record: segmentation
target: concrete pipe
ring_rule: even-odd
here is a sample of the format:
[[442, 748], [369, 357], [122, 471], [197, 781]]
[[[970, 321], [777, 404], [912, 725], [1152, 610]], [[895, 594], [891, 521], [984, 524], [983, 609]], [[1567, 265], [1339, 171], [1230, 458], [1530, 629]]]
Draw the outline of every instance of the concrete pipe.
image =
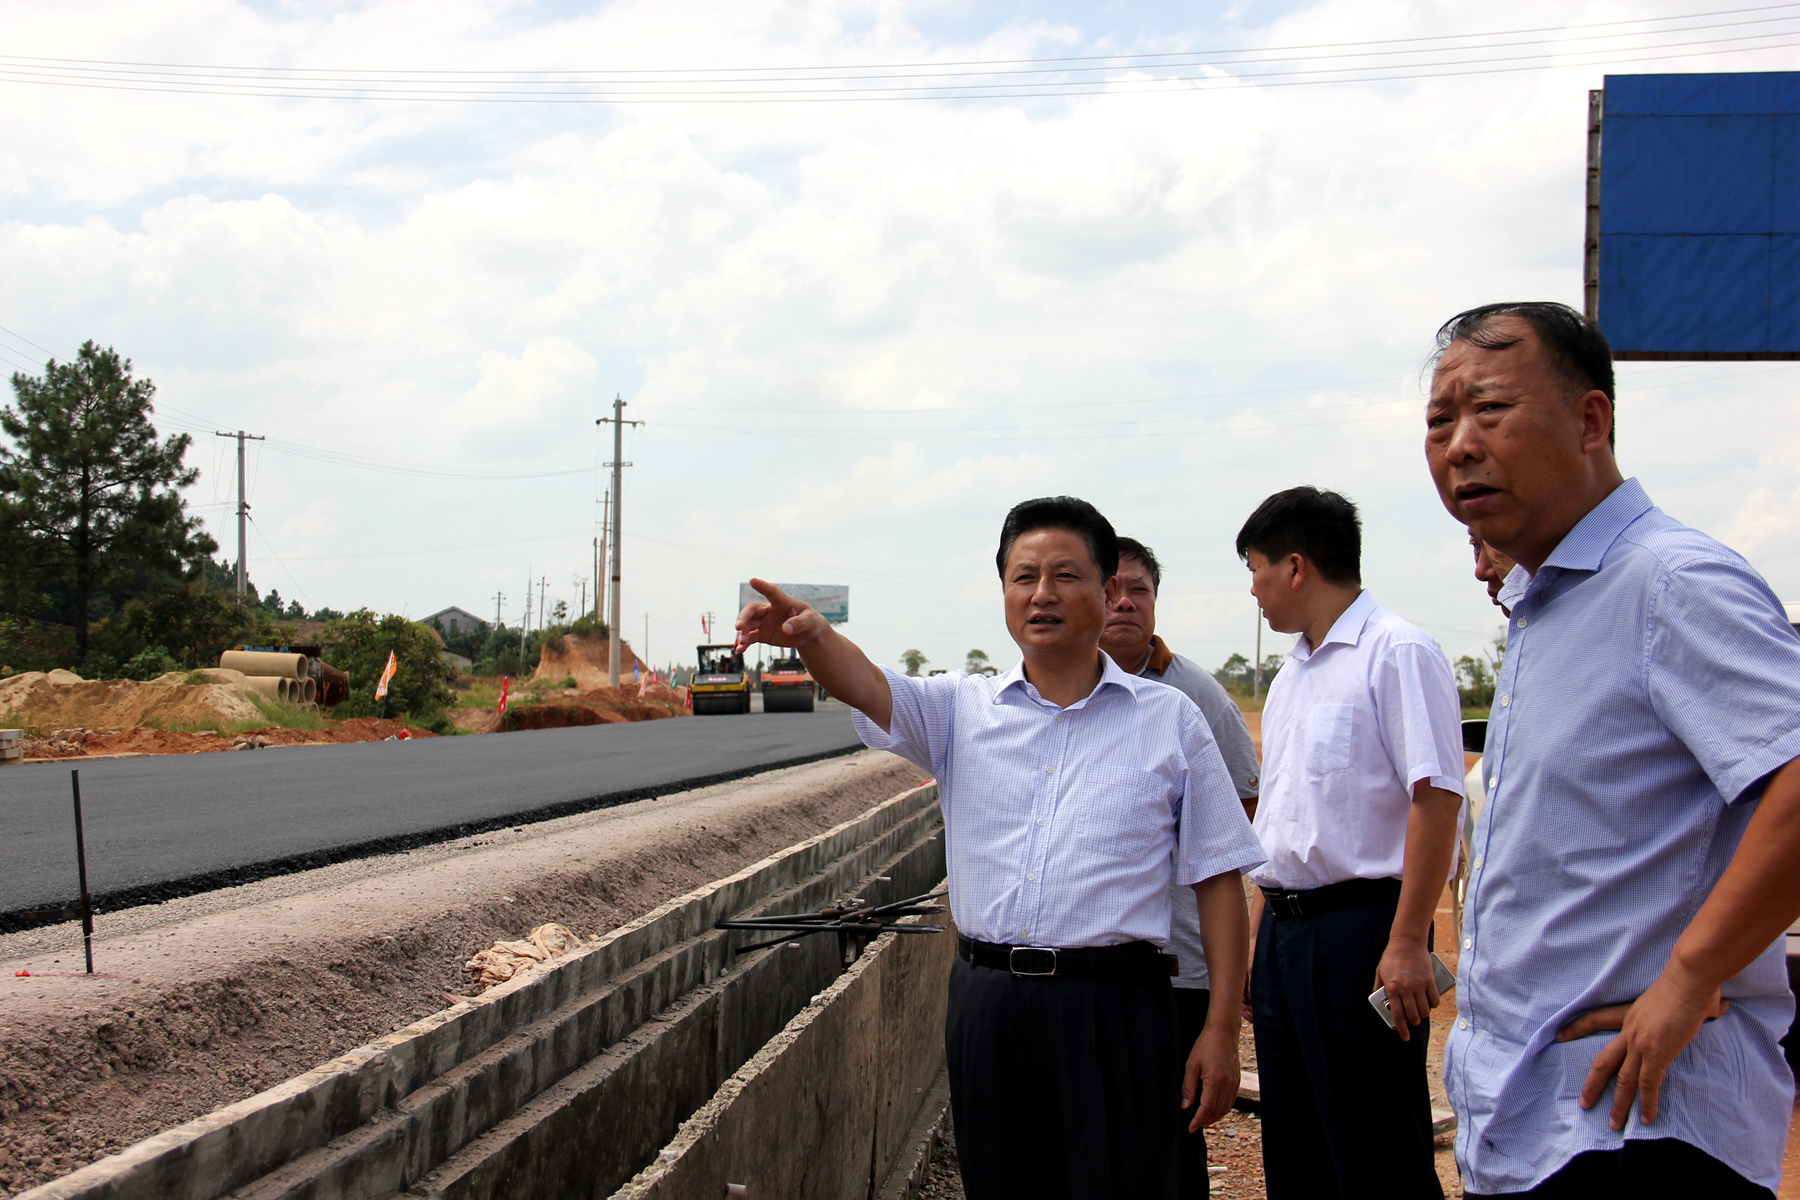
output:
[[298, 703], [310, 705], [316, 703], [317, 691], [317, 684], [315, 680], [309, 678], [300, 682], [300, 693]]
[[281, 677], [304, 679], [308, 676], [307, 657], [302, 654], [231, 650], [223, 653], [220, 660], [220, 667], [238, 670], [248, 676]]
[[281, 700], [289, 699], [292, 685], [297, 681], [266, 676], [250, 676], [245, 679], [245, 687], [262, 695]]

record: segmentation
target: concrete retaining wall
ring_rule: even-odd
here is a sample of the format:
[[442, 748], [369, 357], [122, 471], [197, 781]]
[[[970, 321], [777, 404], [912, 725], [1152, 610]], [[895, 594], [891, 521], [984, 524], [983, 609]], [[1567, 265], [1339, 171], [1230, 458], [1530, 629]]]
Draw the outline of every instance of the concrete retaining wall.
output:
[[123, 1197], [211, 1200], [229, 1193], [240, 1198], [383, 1198], [401, 1191], [457, 1197], [606, 1194], [642, 1167], [721, 1083], [838, 972], [836, 939], [813, 937], [799, 949], [758, 952], [734, 963], [729, 935], [711, 927], [728, 914], [818, 908], [851, 893], [878, 903], [925, 891], [945, 873], [934, 784], [901, 794], [859, 818], [667, 904], [587, 947], [258, 1095], [185, 1124], [25, 1194], [31, 1200], [108, 1200]]
[[[879, 1200], [895, 1172], [917, 1167], [905, 1160], [921, 1134], [921, 1109], [945, 1103], [943, 1033], [949, 967], [955, 955], [954, 931], [936, 935], [886, 935], [726, 1082], [716, 1096], [687, 1121], [654, 1163], [616, 1193], [612, 1200], [709, 1200], [729, 1194], [784, 1200]], [[727, 1193], [733, 1183], [745, 1191]], [[930, 1124], [936, 1111], [922, 1114]]]

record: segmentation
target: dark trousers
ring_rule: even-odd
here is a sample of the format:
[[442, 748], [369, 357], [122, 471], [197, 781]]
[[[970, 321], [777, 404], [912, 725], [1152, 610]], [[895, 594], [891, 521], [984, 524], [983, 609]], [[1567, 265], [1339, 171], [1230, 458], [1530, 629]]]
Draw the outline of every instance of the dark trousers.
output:
[[1175, 1200], [1177, 1133], [1182, 1126], [1172, 990], [1166, 978], [1144, 982], [1071, 978], [1020, 978], [1002, 970], [973, 966], [959, 957], [951, 967], [946, 1033], [949, 1084], [957, 1148], [965, 1194], [970, 1199]]
[[[1178, 1136], [1179, 1200], [1210, 1200], [1210, 1187], [1205, 1130], [1189, 1133], [1186, 1128], [1194, 1110], [1184, 1110]], [[1187, 1058], [1204, 1027], [1210, 1002], [1210, 990], [1176, 987], [1174, 991], [1177, 1019], [1176, 1059], [1179, 1070], [1185, 1072]], [[1201, 1096], [1197, 1093], [1195, 1099], [1196, 1106]]]
[[1441, 1199], [1443, 1193], [1435, 1171], [1426, 1067], [1429, 1024], [1414, 1028], [1410, 1042], [1401, 1042], [1367, 1002], [1397, 907], [1393, 900], [1305, 917], [1276, 917], [1266, 910], [1257, 934], [1252, 984], [1255, 1040], [1261, 1091], [1263, 1153], [1268, 1200], [1353, 1200], [1364, 1197]]
[[[1558, 1172], [1531, 1190], [1499, 1195], [1547, 1200], [1610, 1200], [1614, 1197], [1704, 1197], [1708, 1200], [1773, 1200], [1774, 1193], [1744, 1178], [1722, 1162], [1694, 1146], [1677, 1139], [1628, 1140], [1620, 1149], [1587, 1152], [1576, 1156]], [[1484, 1200], [1475, 1193], [1465, 1193], [1469, 1200]]]

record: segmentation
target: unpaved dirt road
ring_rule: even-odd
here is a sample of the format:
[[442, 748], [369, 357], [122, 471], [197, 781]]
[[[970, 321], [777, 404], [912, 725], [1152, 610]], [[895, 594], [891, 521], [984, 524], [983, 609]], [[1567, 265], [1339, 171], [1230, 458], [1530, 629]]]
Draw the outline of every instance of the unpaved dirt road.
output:
[[[681, 788], [689, 788], [859, 747], [846, 706], [833, 703], [814, 713], [710, 717], [365, 744], [276, 747], [250, 752], [79, 761], [90, 889], [99, 898], [137, 904], [417, 845]], [[62, 763], [29, 763], [0, 770], [0, 930], [8, 913], [61, 906], [77, 896], [69, 769]]]
[[171, 1126], [253, 1094], [444, 1006], [473, 987], [464, 962], [496, 940], [520, 938], [534, 926], [555, 920], [585, 938], [615, 927], [666, 901], [834, 826], [921, 781], [924, 773], [889, 754], [865, 751], [730, 783], [267, 880], [106, 916], [100, 922], [96, 977], [83, 975], [79, 928], [68, 924], [0, 936], [0, 1196], [43, 1182]]

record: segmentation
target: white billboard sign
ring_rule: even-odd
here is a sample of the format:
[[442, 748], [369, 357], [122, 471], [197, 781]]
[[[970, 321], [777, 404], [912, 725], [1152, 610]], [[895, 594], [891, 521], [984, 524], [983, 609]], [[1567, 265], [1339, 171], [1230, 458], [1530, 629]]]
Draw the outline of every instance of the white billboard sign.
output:
[[[823, 585], [776, 583], [777, 587], [795, 598], [809, 603], [831, 623], [846, 623], [848, 619], [848, 585]], [[748, 604], [761, 601], [765, 598], [747, 583], [740, 583], [739, 610]]]

